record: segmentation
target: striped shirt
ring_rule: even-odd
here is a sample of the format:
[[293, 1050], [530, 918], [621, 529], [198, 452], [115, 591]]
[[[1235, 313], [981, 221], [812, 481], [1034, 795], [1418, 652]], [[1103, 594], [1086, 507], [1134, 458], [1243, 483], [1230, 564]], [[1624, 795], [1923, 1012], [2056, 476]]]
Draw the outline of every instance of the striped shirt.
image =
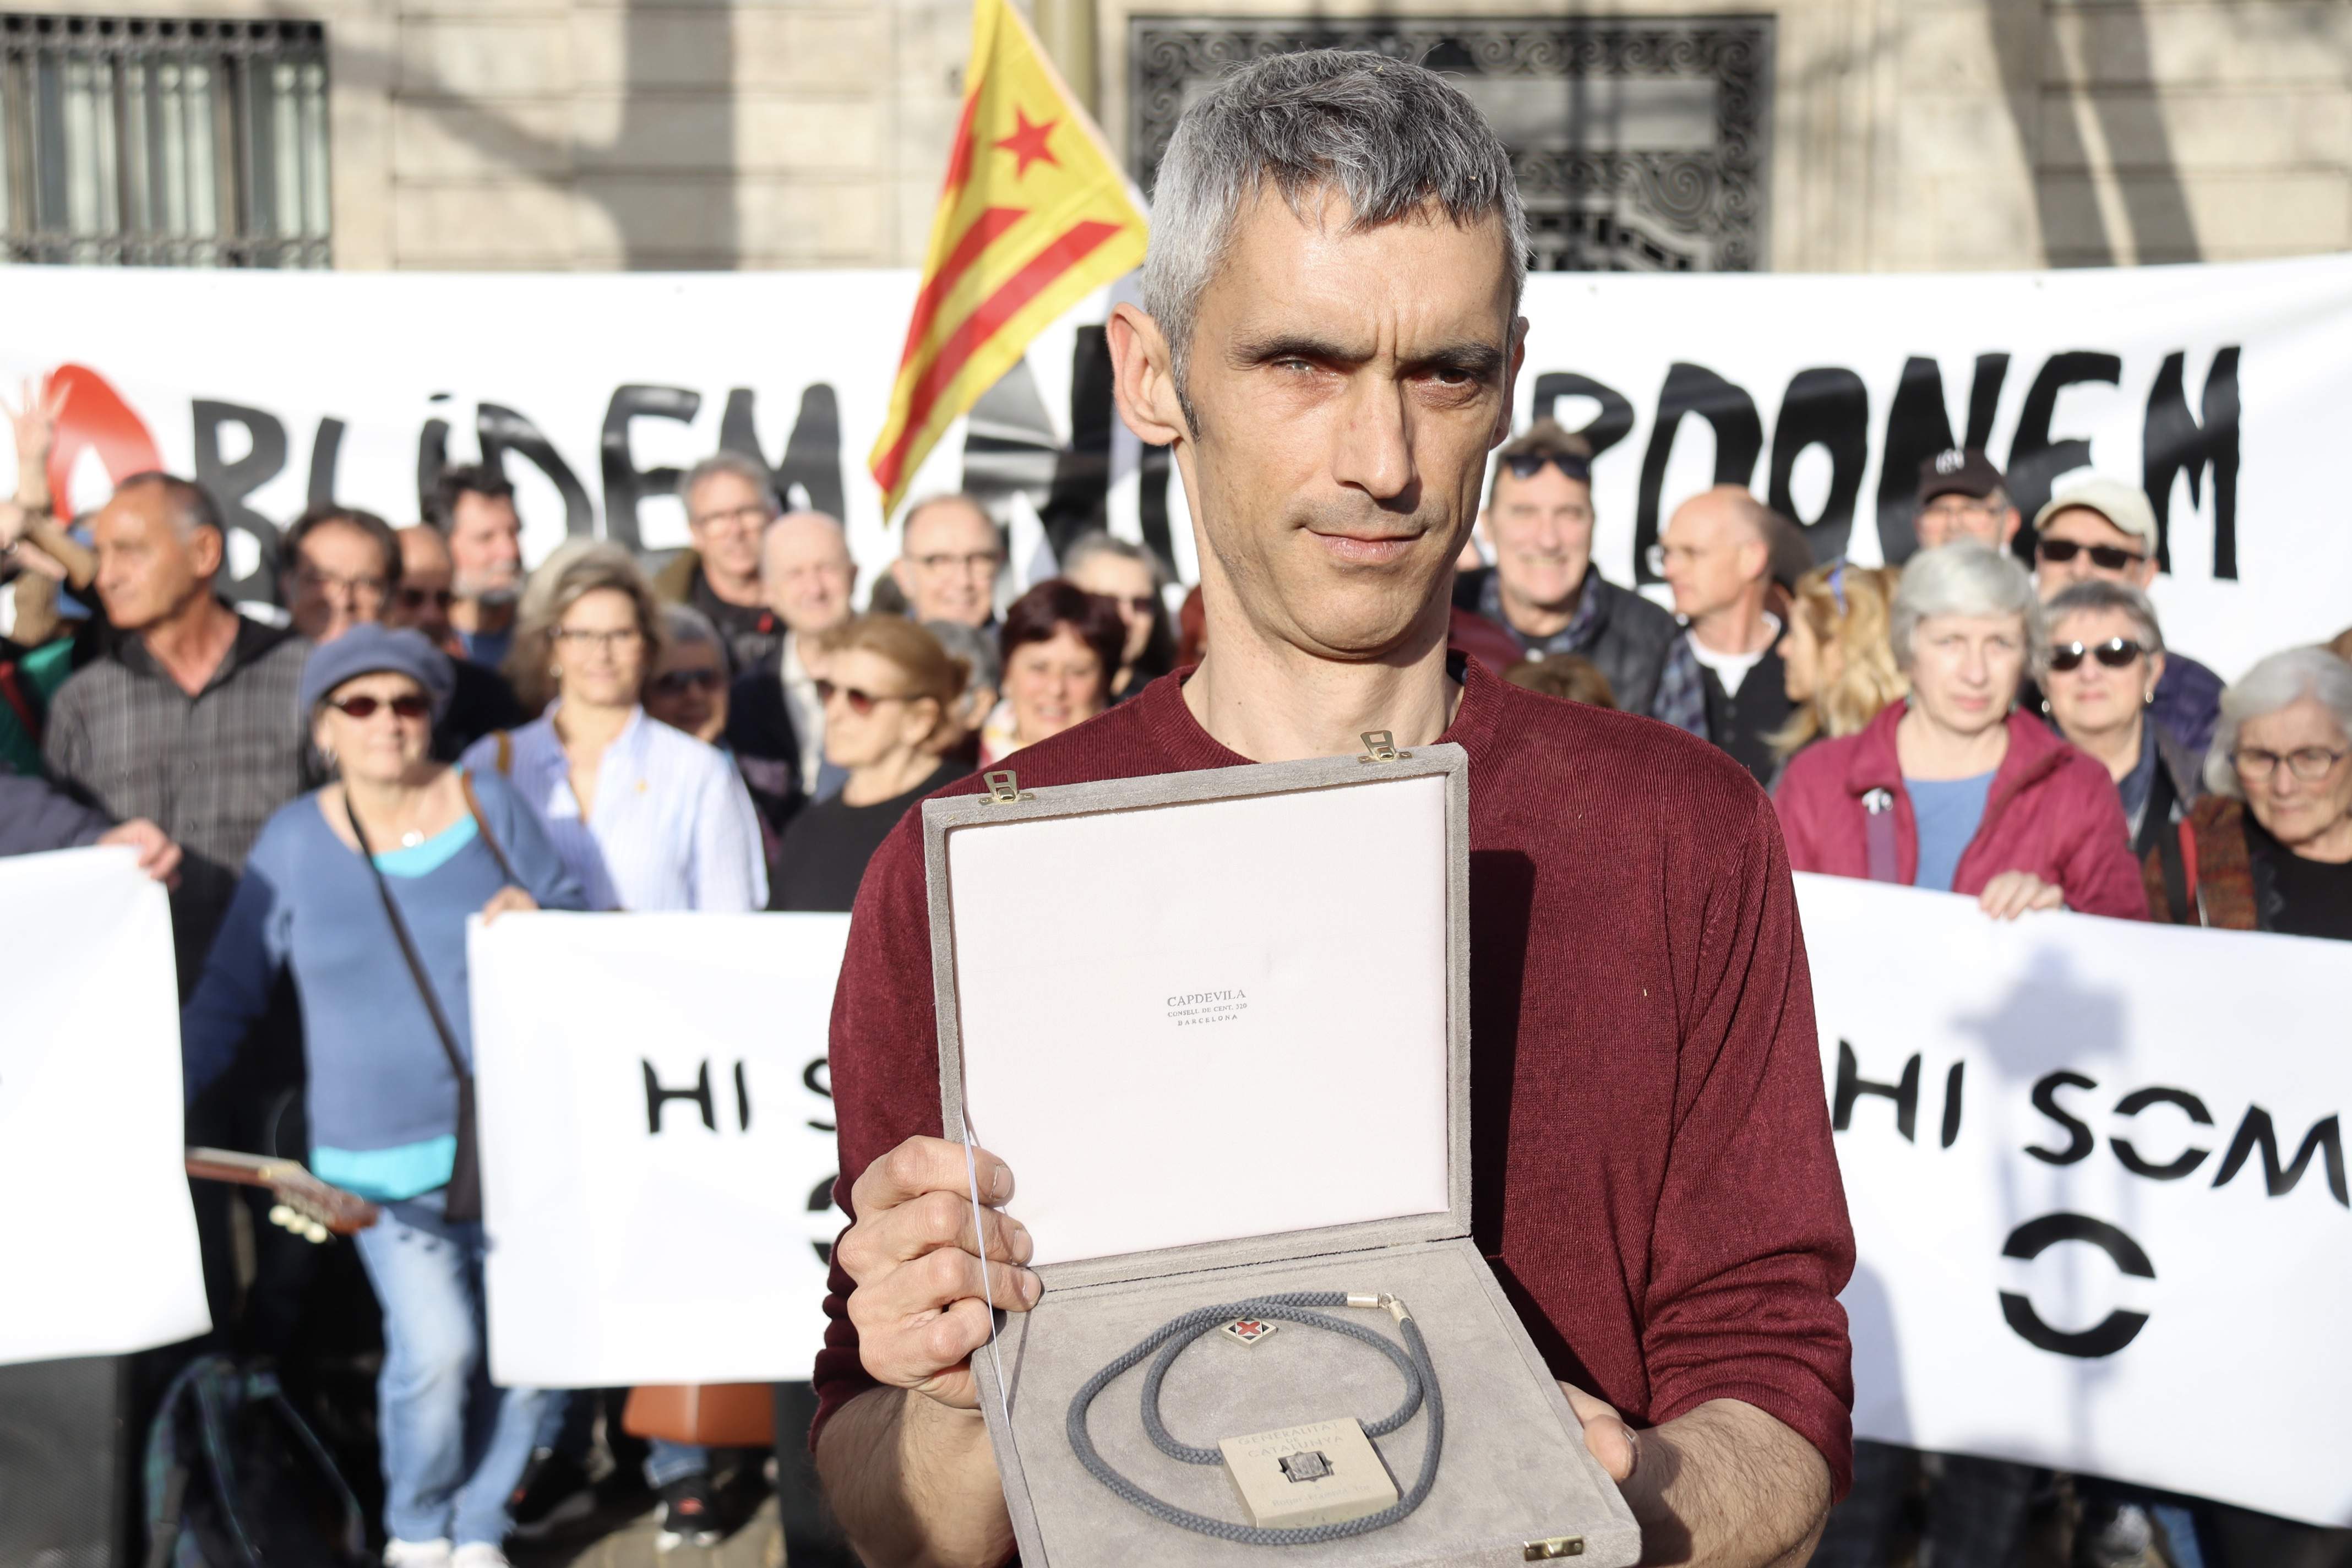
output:
[[[744, 911], [765, 908], [767, 882], [760, 827], [746, 788], [728, 757], [714, 748], [636, 710], [600, 760], [591, 816], [583, 819], [551, 707], [545, 717], [511, 732], [509, 773], [513, 785], [543, 820], [559, 855], [585, 892], [591, 910]], [[499, 771], [499, 737], [494, 733], [467, 751], [465, 765], [480, 772]]]
[[192, 698], [152, 659], [140, 637], [124, 637], [110, 653], [68, 678], [52, 702], [45, 742], [45, 761], [60, 784], [114, 819], [149, 818], [180, 845], [184, 854], [171, 902], [181, 995], [190, 994], [253, 843], [269, 816], [311, 784], [308, 725], [299, 709], [299, 682], [310, 644], [290, 634], [240, 616], [234, 643], [203, 688]]

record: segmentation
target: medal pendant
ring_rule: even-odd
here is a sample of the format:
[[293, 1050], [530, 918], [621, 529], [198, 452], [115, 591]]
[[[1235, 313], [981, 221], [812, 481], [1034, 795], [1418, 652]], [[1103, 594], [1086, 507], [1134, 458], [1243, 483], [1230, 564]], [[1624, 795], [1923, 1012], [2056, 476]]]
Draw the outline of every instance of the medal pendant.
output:
[[1297, 1528], [1344, 1521], [1381, 1511], [1397, 1503], [1400, 1494], [1381, 1457], [1354, 1418], [1341, 1418], [1219, 1441], [1219, 1447], [1251, 1522], [1260, 1528]]

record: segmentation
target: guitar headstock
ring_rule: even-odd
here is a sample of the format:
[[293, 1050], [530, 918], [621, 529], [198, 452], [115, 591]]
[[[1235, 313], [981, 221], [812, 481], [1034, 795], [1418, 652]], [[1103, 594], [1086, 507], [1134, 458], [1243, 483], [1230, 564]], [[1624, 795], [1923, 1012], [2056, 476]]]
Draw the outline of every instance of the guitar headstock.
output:
[[186, 1168], [192, 1176], [267, 1187], [277, 1200], [268, 1213], [271, 1221], [313, 1242], [321, 1244], [331, 1236], [349, 1237], [373, 1225], [380, 1215], [376, 1205], [319, 1179], [299, 1163], [228, 1151], [191, 1148], [186, 1152]]

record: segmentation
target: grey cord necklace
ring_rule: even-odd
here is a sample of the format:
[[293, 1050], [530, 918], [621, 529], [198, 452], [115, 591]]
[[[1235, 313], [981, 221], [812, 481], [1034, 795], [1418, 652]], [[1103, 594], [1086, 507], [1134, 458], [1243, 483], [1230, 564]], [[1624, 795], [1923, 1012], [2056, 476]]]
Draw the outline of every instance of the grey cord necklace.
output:
[[[1068, 1441], [1085, 1468], [1112, 1492], [1151, 1516], [1189, 1530], [1244, 1545], [1316, 1545], [1366, 1533], [1397, 1523], [1419, 1508], [1433, 1487], [1443, 1445], [1444, 1415], [1440, 1388], [1423, 1335], [1402, 1304], [1388, 1295], [1326, 1291], [1275, 1294], [1198, 1309], [1171, 1320], [1097, 1373], [1075, 1395], [1066, 1418]], [[1181, 1509], [1156, 1497], [1116, 1470], [1097, 1450], [1087, 1431], [1087, 1409], [1108, 1384], [1159, 1351], [1141, 1389], [1141, 1415], [1147, 1435], [1160, 1451], [1188, 1465], [1215, 1465], [1223, 1461], [1220, 1450], [1184, 1445], [1168, 1431], [1159, 1414], [1160, 1388], [1174, 1361], [1193, 1341], [1232, 1321], [1250, 1318], [1276, 1320], [1346, 1335], [1381, 1350], [1402, 1372], [1408, 1391], [1402, 1405], [1382, 1420], [1363, 1426], [1365, 1436], [1377, 1439], [1403, 1426], [1425, 1402], [1430, 1421], [1420, 1472], [1412, 1489], [1394, 1504], [1378, 1512], [1336, 1523], [1293, 1528], [1269, 1528], [1229, 1522]], [[1406, 1342], [1405, 1348], [1370, 1330], [1311, 1308], [1384, 1308], [1396, 1319]]]

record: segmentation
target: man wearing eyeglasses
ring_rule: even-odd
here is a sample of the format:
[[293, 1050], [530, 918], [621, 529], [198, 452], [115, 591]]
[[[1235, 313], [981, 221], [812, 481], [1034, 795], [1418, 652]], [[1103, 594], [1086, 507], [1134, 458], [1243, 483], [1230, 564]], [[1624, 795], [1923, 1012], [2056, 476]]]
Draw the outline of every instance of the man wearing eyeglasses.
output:
[[1655, 717], [1702, 737], [1706, 731], [1705, 700], [1699, 669], [1673, 617], [1640, 595], [1604, 580], [1591, 559], [1595, 520], [1590, 481], [1591, 448], [1583, 438], [1544, 418], [1498, 450], [1476, 529], [1495, 556], [1495, 566], [1457, 574], [1454, 589], [1454, 607], [1477, 613], [1507, 631], [1528, 659], [1574, 653], [1591, 660], [1606, 677], [1619, 710]]
[[1960, 540], [1972, 539], [1997, 549], [2008, 549], [2021, 527], [2021, 515], [2006, 490], [2004, 477], [1980, 448], [1955, 447], [1935, 454], [1920, 463], [1916, 493], [1917, 511], [1915, 525], [1918, 550], [1932, 550]]
[[894, 581], [908, 601], [908, 616], [918, 622], [945, 621], [979, 628], [992, 628], [996, 619], [996, 588], [1005, 552], [1003, 536], [976, 499], [961, 493], [929, 498], [908, 511], [902, 523], [903, 552], [891, 569]]
[[784, 628], [774, 655], [739, 676], [731, 690], [726, 737], [759, 811], [778, 835], [803, 805], [837, 791], [845, 774], [824, 760], [824, 705], [818, 693], [818, 638], [850, 617], [856, 572], [841, 521], [827, 514], [811, 510], [789, 512], [770, 524], [761, 542], [761, 575], [768, 604]]
[[[2034, 516], [2034, 582], [2045, 603], [2074, 583], [2105, 578], [2147, 593], [2158, 574], [2158, 531], [2153, 508], [2137, 485], [2095, 476], [2063, 485]], [[2192, 756], [2201, 756], [2209, 748], [2218, 721], [2223, 682], [2210, 668], [2169, 647], [2147, 713]]]
[[780, 511], [771, 473], [761, 460], [723, 449], [696, 464], [680, 481], [678, 492], [685, 504], [694, 547], [678, 554], [652, 581], [656, 599], [698, 610], [718, 628], [725, 643], [731, 676], [738, 677], [770, 661], [783, 639], [784, 627], [768, 603], [761, 581], [761, 538]]

